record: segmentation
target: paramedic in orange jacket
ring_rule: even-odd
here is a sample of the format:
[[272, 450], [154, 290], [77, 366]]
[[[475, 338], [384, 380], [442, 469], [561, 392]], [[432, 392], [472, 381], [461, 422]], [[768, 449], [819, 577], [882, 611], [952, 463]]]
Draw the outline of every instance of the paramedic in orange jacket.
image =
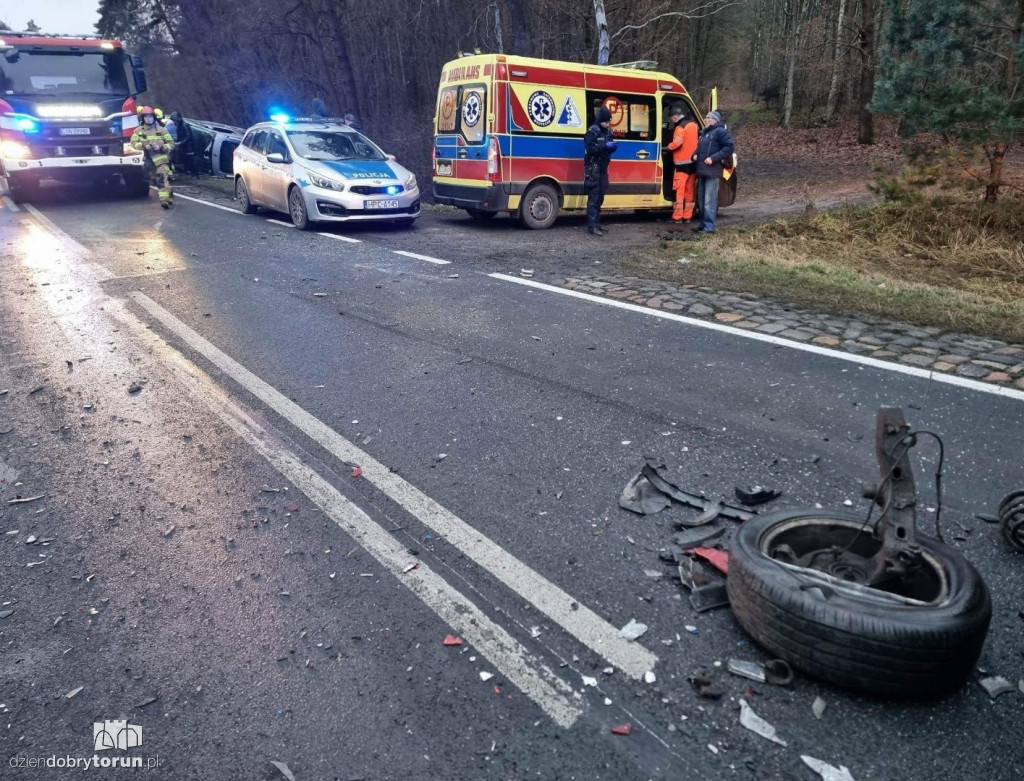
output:
[[673, 223], [682, 223], [692, 218], [695, 206], [696, 176], [696, 164], [694, 160], [698, 139], [698, 128], [696, 122], [686, 118], [686, 113], [683, 107], [677, 105], [670, 110], [669, 117], [674, 124], [673, 139], [667, 146], [673, 153], [674, 172], [673, 185], [675, 196], [672, 219]]

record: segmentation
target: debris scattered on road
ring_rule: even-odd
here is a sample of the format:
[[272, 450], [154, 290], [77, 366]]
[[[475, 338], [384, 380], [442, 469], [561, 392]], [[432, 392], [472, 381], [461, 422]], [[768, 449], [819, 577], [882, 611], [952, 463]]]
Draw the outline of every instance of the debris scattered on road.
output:
[[84, 686], [80, 686], [68, 692], [65, 696], [66, 699], [72, 699], [84, 689]]
[[740, 716], [740, 722], [742, 726], [755, 733], [771, 741], [783, 746], [787, 746], [786, 742], [777, 736], [776, 730], [773, 726], [761, 717], [757, 715], [745, 700], [741, 698], [739, 701], [741, 711]]
[[45, 389], [46, 385], [44, 384], [36, 387], [32, 389], [28, 392], [28, 395], [33, 395]]
[[715, 746], [712, 744], [707, 744], [707, 748], [714, 754], [716, 755], [719, 753], [719, 749]]
[[999, 696], [1014, 691], [1014, 686], [1004, 678], [1000, 676], [991, 676], [993, 677], [982, 678], [979, 682], [989, 695], [992, 700]]
[[26, 566], [29, 568], [40, 565], [41, 564], [46, 562], [44, 561], [37, 561], [33, 562], [29, 562]]
[[854, 781], [854, 780], [847, 767], [843, 766], [836, 768], [821, 760], [801, 754], [801, 758], [807, 766], [822, 777], [822, 781]]
[[12, 615], [15, 612], [14, 609], [8, 609], [0, 611], [0, 619], [5, 619]]
[[713, 548], [700, 547], [687, 550], [683, 553], [692, 553], [704, 559], [710, 563], [719, 571], [723, 574], [728, 574], [728, 554], [723, 551]]
[[851, 507], [854, 505], [853, 504], [852, 500], [847, 499], [843, 501], [843, 505], [847, 507]]
[[816, 718], [821, 719], [824, 712], [828, 704], [820, 697], [816, 697], [812, 705], [812, 710]]
[[470, 363], [474, 360], [471, 358], [467, 358], [457, 362], [457, 364], [461, 365]]
[[533, 269], [520, 269], [520, 275], [524, 277], [531, 277], [535, 274]]
[[659, 580], [664, 577], [664, 573], [658, 570], [644, 569], [643, 571], [645, 576], [654, 580]]
[[762, 683], [766, 682], [766, 673], [763, 666], [755, 662], [752, 662], [731, 658], [727, 661], [727, 667], [728, 671], [738, 676], [746, 678]]
[[581, 675], [582, 682], [586, 686], [593, 687], [597, 687], [597, 681], [596, 677]]
[[457, 274], [451, 274], [447, 275], [447, 278], [451, 279], [455, 279], [459, 278], [459, 274], [455, 273]]
[[319, 292], [317, 293], [313, 293], [313, 296], [319, 298], [327, 297], [326, 293]]
[[271, 764], [275, 766], [288, 781], [296, 781], [295, 776], [289, 768], [287, 764], [276, 761], [270, 761]]
[[632, 729], [632, 725], [630, 721], [622, 724], [611, 726], [611, 734], [622, 736], [630, 736]]
[[699, 526], [685, 529], [684, 531], [678, 532], [673, 536], [673, 542], [677, 545], [685, 550], [699, 547], [715, 540], [724, 535], [726, 529], [723, 527], [707, 524]]
[[[718, 516], [741, 522], [746, 521], [756, 513], [724, 503], [717, 503], [703, 496], [685, 491], [664, 478], [652, 464], [646, 463], [638, 474], [627, 483], [620, 496], [619, 503], [622, 508], [644, 515], [657, 513], [669, 506], [673, 500], [691, 508], [699, 510], [705, 514], [695, 519], [673, 518], [675, 523], [685, 526], [701, 526]], [[708, 518], [708, 513], [717, 508], [717, 512], [712, 512]]]
[[462, 646], [463, 642], [462, 638], [451, 634], [447, 634], [443, 641], [443, 646]]
[[363, 472], [362, 468], [359, 465], [352, 470], [351, 477], [354, 478], [358, 478], [362, 476]]
[[128, 389], [128, 394], [136, 394], [140, 392], [144, 388], [143, 384], [138, 381], [133, 381]]
[[481, 671], [479, 674], [480, 679], [485, 682], [489, 680], [494, 677], [494, 674], [486, 671]]
[[722, 697], [723, 691], [715, 685], [714, 681], [710, 673], [702, 672], [692, 678], [691, 682], [700, 697], [707, 699], [718, 699]]
[[531, 637], [535, 638], [540, 636], [542, 633], [540, 626], [531, 626], [530, 631]]
[[407, 565], [403, 568], [402, 573], [405, 574], [409, 572], [419, 568], [420, 564], [419, 562], [415, 562]]
[[159, 697], [157, 696], [152, 696], [147, 698], [140, 703], [135, 707], [142, 708], [147, 706], [158, 701]]
[[176, 528], [173, 522], [162, 534], [163, 537], [167, 538], [172, 535]]
[[280, 489], [276, 488], [271, 488], [265, 485], [261, 490], [262, 493], [280, 493]]
[[657, 681], [656, 675], [653, 671], [647, 671], [644, 675], [644, 679], [645, 683], [649, 684], [653, 684]]
[[769, 502], [781, 496], [783, 492], [781, 490], [765, 488], [761, 486], [756, 486], [752, 488], [746, 489], [737, 486], [734, 490], [737, 499], [746, 506], [754, 506]]
[[28, 545], [35, 543], [37, 541], [37, 537], [35, 535], [31, 535], [25, 540], [25, 544]]
[[24, 504], [29, 503], [45, 498], [45, 495], [39, 495], [25, 498], [18, 498], [7, 500], [6, 504], [11, 505]]
[[626, 625], [619, 630], [619, 636], [632, 641], [636, 640], [648, 631], [648, 626], [633, 619], [631, 619]]
[[794, 673], [792, 668], [789, 663], [781, 659], [773, 659], [764, 663], [766, 675], [766, 679], [769, 684], [780, 686], [785, 686], [791, 684], [794, 679]]

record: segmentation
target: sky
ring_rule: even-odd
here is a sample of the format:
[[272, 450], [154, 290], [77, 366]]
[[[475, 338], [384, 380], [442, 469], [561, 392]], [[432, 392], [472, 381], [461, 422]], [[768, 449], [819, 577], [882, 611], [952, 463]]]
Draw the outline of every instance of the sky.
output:
[[31, 18], [46, 33], [96, 34], [94, 27], [98, 19], [99, 0], [25, 0], [0, 0], [0, 21], [6, 22], [14, 31], [24, 30], [26, 24]]

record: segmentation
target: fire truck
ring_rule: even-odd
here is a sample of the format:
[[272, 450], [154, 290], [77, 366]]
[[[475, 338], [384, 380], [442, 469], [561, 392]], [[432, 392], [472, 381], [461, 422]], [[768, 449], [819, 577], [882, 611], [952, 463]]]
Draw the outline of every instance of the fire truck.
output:
[[135, 97], [146, 90], [146, 81], [140, 58], [125, 51], [120, 42], [91, 36], [62, 36], [0, 31], [0, 176], [5, 180], [10, 197], [17, 203], [32, 199], [43, 180], [92, 183], [105, 187], [126, 187], [131, 195], [147, 197], [150, 185], [141, 154], [130, 147], [129, 140], [138, 124]]

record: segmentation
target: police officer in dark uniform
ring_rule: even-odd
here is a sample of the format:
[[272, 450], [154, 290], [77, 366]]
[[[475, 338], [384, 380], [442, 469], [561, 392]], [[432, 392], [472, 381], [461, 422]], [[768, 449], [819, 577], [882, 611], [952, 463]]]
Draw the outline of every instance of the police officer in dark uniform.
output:
[[597, 236], [603, 236], [604, 232], [600, 225], [600, 211], [609, 183], [608, 170], [611, 156], [618, 146], [610, 127], [612, 116], [609, 110], [602, 106], [598, 111], [597, 120], [588, 130], [585, 136], [584, 188], [588, 196], [587, 211], [588, 233]]

